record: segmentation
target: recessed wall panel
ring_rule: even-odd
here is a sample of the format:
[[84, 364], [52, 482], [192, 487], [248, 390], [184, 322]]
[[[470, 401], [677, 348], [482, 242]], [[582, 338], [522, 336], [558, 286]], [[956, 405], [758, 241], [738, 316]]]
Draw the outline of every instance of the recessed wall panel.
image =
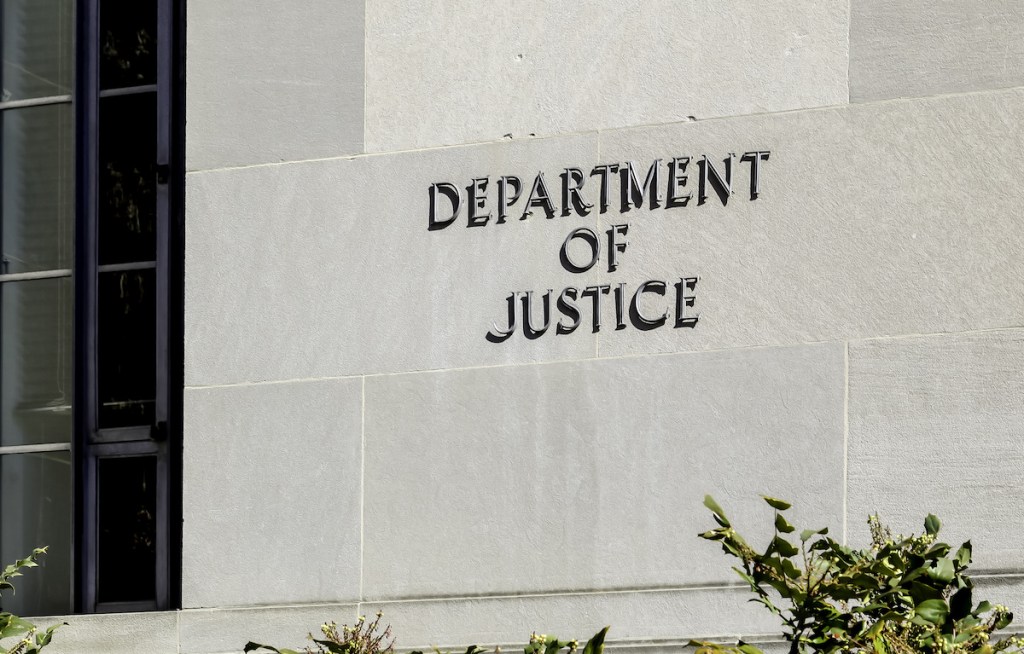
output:
[[844, 350], [842, 344], [818, 345], [372, 377], [366, 380], [363, 583], [365, 599], [457, 596], [690, 586], [735, 581], [719, 547], [696, 536], [715, 525], [701, 501], [707, 492], [716, 496], [736, 525], [759, 542], [770, 537], [773, 512], [757, 495], [774, 495], [794, 501], [793, 521], [838, 529], [842, 522]]

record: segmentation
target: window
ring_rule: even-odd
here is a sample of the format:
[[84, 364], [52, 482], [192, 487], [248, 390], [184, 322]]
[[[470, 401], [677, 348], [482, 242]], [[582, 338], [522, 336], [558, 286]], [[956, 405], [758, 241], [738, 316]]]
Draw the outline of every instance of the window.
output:
[[43, 568], [23, 577], [17, 595], [4, 598], [4, 609], [27, 615], [171, 608], [177, 604], [180, 474], [182, 213], [181, 62], [181, 3], [176, 0], [4, 0], [0, 5], [2, 56], [0, 111], [2, 204], [0, 218], [0, 560], [8, 562], [43, 543], [51, 547]]

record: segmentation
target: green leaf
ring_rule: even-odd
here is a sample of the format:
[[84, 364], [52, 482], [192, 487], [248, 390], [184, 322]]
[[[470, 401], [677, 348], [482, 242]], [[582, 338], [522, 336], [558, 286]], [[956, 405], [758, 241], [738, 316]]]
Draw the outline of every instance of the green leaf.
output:
[[971, 563], [972, 557], [972, 546], [971, 541], [968, 540], [959, 548], [956, 554], [956, 560], [961, 567], [966, 567]]
[[802, 574], [800, 570], [788, 559], [784, 559], [782, 562], [782, 566], [784, 574], [792, 579], [796, 579], [800, 578]]
[[928, 576], [932, 579], [939, 581], [948, 582], [952, 581], [954, 574], [954, 569], [952, 561], [946, 558], [943, 558], [936, 561], [932, 566], [928, 568]]
[[727, 539], [722, 541], [723, 552], [724, 551], [738, 558], [743, 558], [741, 551], [731, 542]]
[[803, 530], [800, 535], [800, 541], [805, 542], [813, 536], [818, 534], [825, 535], [829, 532], [827, 527], [819, 530], [810, 530], [812, 529]]
[[921, 566], [914, 569], [905, 574], [902, 578], [900, 582], [902, 584], [906, 584], [920, 576], [928, 571], [928, 567]]
[[933, 560], [944, 557], [948, 554], [950, 547], [948, 544], [939, 542], [934, 544], [925, 554], [924, 559]]
[[69, 624], [67, 622], [63, 622], [51, 626], [47, 628], [40, 638], [40, 642], [43, 646], [49, 644], [52, 638], [54, 631], [58, 628], [62, 626], [66, 626]]
[[280, 649], [267, 645], [257, 643], [249, 641], [244, 647], [243, 652], [246, 653], [261, 649], [265, 649], [280, 654], [303, 654], [295, 650], [287, 649]]
[[568, 642], [559, 641], [556, 637], [549, 637], [546, 642], [545, 654], [557, 654], [562, 648], [567, 646]]
[[951, 617], [955, 620], [960, 620], [970, 615], [972, 606], [972, 592], [970, 588], [963, 588], [954, 594], [950, 599]]
[[1010, 612], [1005, 612], [1007, 613], [1000, 614], [998, 618], [995, 623], [995, 629], [1000, 630], [1006, 628], [1012, 622], [1013, 618], [1013, 614]]
[[977, 607], [974, 612], [975, 615], [979, 615], [988, 612], [993, 607], [989, 601], [982, 601]]
[[763, 651], [756, 647], [742, 641], [738, 641], [737, 648], [744, 654], [764, 654]]
[[[586, 644], [583, 651], [583, 654], [602, 654], [603, 650], [605, 637], [611, 625], [605, 627], [594, 635]], [[711, 499], [708, 495], [705, 502], [707, 504], [707, 499]], [[711, 503], [715, 503], [712, 499]]]
[[782, 514], [776, 514], [775, 521], [775, 528], [778, 532], [785, 533], [792, 533], [795, 529], [785, 518]]
[[352, 643], [348, 643], [340, 644], [332, 641], [314, 638], [313, 641], [327, 650], [331, 654], [349, 654], [356, 649]]
[[941, 522], [934, 514], [928, 514], [924, 522], [925, 530], [928, 535], [937, 535], [941, 527]]
[[731, 526], [724, 512], [714, 499], [709, 495], [705, 495], [703, 503], [705, 507], [712, 511], [719, 519], [719, 523], [724, 527], [729, 527]]
[[752, 598], [748, 601], [760, 603], [766, 607], [770, 612], [777, 614], [781, 614], [781, 612], [771, 601], [764, 597], [755, 597], [757, 598]]
[[745, 581], [754, 588], [756, 585], [754, 579], [743, 571], [736, 567], [731, 568]]
[[928, 623], [935, 625], [940, 625], [944, 624], [950, 613], [950, 608], [944, 600], [938, 599], [930, 599], [922, 602], [915, 607], [915, 615]]
[[910, 583], [909, 592], [915, 605], [919, 604], [927, 600], [936, 599], [941, 599], [943, 595], [943, 590], [941, 587], [937, 588], [932, 584], [926, 584], [915, 581]]
[[792, 504], [783, 500], [767, 496], [762, 496], [763, 499], [773, 508], [780, 511], [784, 511], [791, 508]]
[[730, 648], [725, 647], [717, 643], [704, 641], [689, 640], [688, 645], [696, 648], [694, 654], [719, 654], [725, 652], [729, 652]]
[[772, 548], [782, 556], [788, 558], [796, 555], [799, 553], [799, 549], [787, 541], [777, 535], [772, 542]]
[[14, 636], [19, 636], [31, 632], [36, 628], [34, 624], [17, 616], [7, 613], [3, 614], [4, 619], [0, 625], [3, 628], [0, 631], [0, 638], [6, 638]]

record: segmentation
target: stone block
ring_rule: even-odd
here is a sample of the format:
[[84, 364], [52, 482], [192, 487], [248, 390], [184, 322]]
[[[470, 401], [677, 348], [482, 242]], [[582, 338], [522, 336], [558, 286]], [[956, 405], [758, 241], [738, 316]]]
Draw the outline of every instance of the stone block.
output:
[[1024, 528], [1024, 500], [1018, 491], [1024, 484], [1024, 402], [1024, 330], [864, 341], [850, 345], [849, 519], [851, 537], [862, 543], [867, 542], [866, 516], [875, 512], [898, 533], [922, 532], [924, 517], [931, 512], [943, 520], [941, 539], [957, 547], [963, 540], [972, 539], [975, 564], [979, 570], [1019, 570], [1024, 550], [1016, 538]]
[[840, 0], [796, 0], [772, 8], [739, 0], [679, 4], [670, 0], [601, 0], [582, 4], [524, 0], [496, 4], [465, 0], [446, 2], [379, 0], [366, 5], [366, 146], [370, 153], [591, 130], [741, 114], [760, 113], [846, 103], [847, 99], [848, 4]]
[[981, 3], [959, 0], [853, 0], [851, 4], [850, 57], [850, 98], [856, 102], [1024, 86], [1024, 13], [1016, 0], [991, 0]]
[[198, 389], [185, 390], [182, 588], [183, 606], [187, 608], [340, 601], [358, 598], [360, 581], [361, 379], [347, 379]]
[[218, 0], [214, 2], [188, 1], [186, 169], [195, 170], [330, 157], [363, 151], [364, 68], [363, 63], [364, 1], [307, 0], [298, 8], [270, 0]]
[[717, 496], [739, 528], [765, 538], [773, 515], [758, 494], [776, 495], [795, 501], [794, 523], [837, 528], [842, 522], [844, 349], [840, 344], [777, 348], [370, 377], [366, 382], [365, 421], [364, 599], [375, 599], [673, 587], [735, 580], [721, 548], [696, 537], [715, 523], [701, 503], [705, 493]]

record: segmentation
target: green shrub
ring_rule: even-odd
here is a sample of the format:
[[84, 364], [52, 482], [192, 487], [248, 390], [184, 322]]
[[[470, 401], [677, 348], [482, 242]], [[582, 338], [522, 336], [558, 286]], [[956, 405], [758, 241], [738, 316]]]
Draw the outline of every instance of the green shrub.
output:
[[[0, 654], [36, 654], [51, 642], [53, 631], [61, 625], [53, 625], [41, 632], [35, 625], [17, 616], [7, 612], [0, 612], [0, 641], [17, 638], [17, 642], [8, 648], [0, 647]], [[38, 567], [38, 559], [47, 552], [47, 548], [36, 548], [29, 556], [5, 567], [0, 574], [0, 592], [5, 591], [14, 592], [14, 587], [11, 581], [14, 577], [22, 576], [20, 570], [29, 568]]]
[[[393, 654], [394, 646], [390, 625], [381, 630], [380, 625], [382, 613], [378, 612], [374, 621], [368, 622], [361, 615], [354, 626], [342, 625], [341, 631], [335, 622], [326, 623], [321, 626], [321, 638], [316, 638], [311, 633], [307, 636], [314, 644], [317, 649], [307, 648], [306, 652], [312, 654]], [[285, 648], [281, 649], [249, 641], [244, 648], [245, 653], [264, 649], [281, 654], [301, 654], [295, 650]]]
[[[342, 625], [340, 631], [336, 623], [327, 623], [321, 626], [321, 637], [307, 636], [314, 644], [303, 652], [252, 642], [247, 643], [244, 649], [246, 653], [261, 650], [266, 650], [280, 654], [393, 654], [395, 642], [391, 635], [391, 625], [381, 628], [380, 624], [382, 613], [378, 612], [375, 619], [370, 623], [361, 615], [354, 626]], [[576, 654], [578, 650], [578, 640], [562, 641], [556, 637], [535, 633], [531, 635], [529, 643], [524, 647], [524, 654], [560, 654], [561, 650], [566, 650], [571, 654]], [[583, 654], [602, 654], [604, 639], [609, 627], [605, 627], [591, 638], [584, 647]], [[465, 650], [465, 654], [484, 654], [488, 650], [472, 644]], [[451, 654], [435, 648], [434, 654]], [[409, 654], [424, 654], [420, 650]]]
[[[705, 501], [719, 527], [699, 535], [703, 538], [720, 543], [724, 552], [738, 559], [741, 567], [733, 568], [756, 595], [752, 598], [781, 619], [790, 654], [820, 653], [825, 654], [867, 653], [874, 654], [993, 654], [1003, 651], [1021, 652], [1021, 641], [1014, 637], [995, 639], [993, 633], [1010, 625], [1013, 616], [1007, 608], [984, 601], [974, 604], [972, 582], [966, 573], [973, 553], [970, 540], [953, 552], [948, 544], [936, 541], [941, 522], [931, 514], [924, 521], [925, 533], [909, 537], [895, 536], [873, 516], [869, 518], [872, 545], [865, 549], [851, 549], [829, 537], [827, 529], [805, 530], [798, 535], [799, 545], [789, 540], [795, 529], [783, 515], [790, 503], [765, 496], [764, 500], [774, 509], [774, 536], [763, 552], [753, 548], [737, 533], [719, 505], [708, 495]], [[735, 646], [694, 641], [698, 654], [761, 654], [759, 649], [742, 641]]]

